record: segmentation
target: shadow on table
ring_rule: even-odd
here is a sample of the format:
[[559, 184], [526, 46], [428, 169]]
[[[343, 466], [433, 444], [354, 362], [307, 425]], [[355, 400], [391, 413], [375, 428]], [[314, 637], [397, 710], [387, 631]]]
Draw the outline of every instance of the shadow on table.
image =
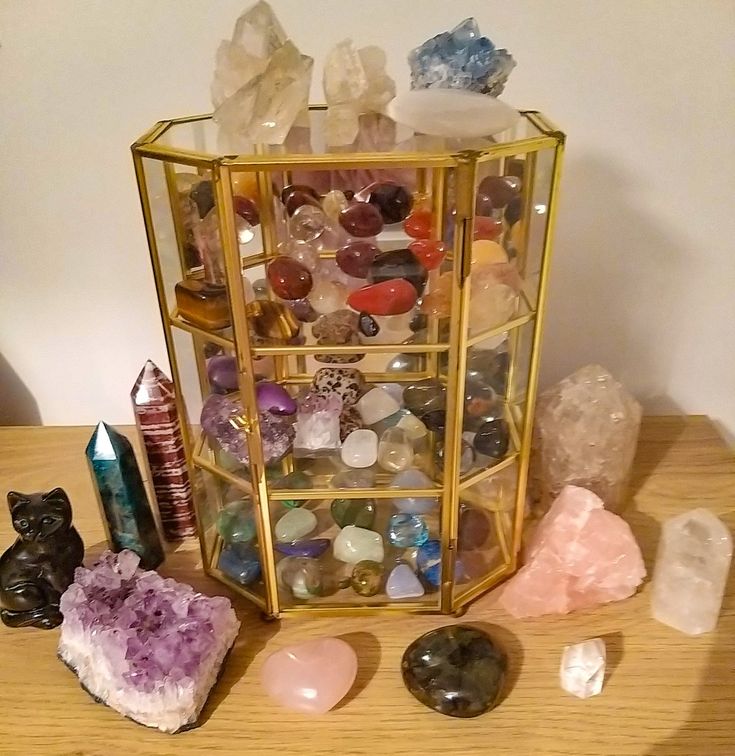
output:
[[[692, 696], [692, 706], [687, 721], [668, 737], [645, 751], [644, 756], [735, 756], [735, 686], [732, 681], [735, 668], [735, 638], [723, 632], [722, 616], [735, 612], [735, 578], [731, 569], [720, 618], [720, 624], [714, 632], [709, 656], [700, 678], [699, 686]], [[698, 642], [696, 638], [681, 634], [681, 643]], [[735, 520], [735, 514], [725, 520], [732, 531]]]
[[357, 631], [336, 636], [353, 647], [358, 659], [358, 669], [355, 682], [349, 692], [334, 709], [341, 709], [361, 694], [371, 681], [379, 668], [381, 659], [381, 647], [376, 636], [367, 632]]

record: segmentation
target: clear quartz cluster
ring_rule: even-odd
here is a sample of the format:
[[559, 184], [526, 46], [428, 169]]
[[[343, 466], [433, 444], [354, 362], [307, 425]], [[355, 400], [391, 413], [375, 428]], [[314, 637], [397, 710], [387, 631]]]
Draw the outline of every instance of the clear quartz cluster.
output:
[[602, 501], [594, 493], [575, 486], [566, 486], [538, 525], [527, 548], [523, 567], [502, 589], [500, 602], [509, 613], [518, 618], [533, 617], [548, 614], [562, 614], [626, 598], [632, 595], [645, 577], [646, 573], [640, 549], [627, 523], [619, 516], [604, 509]]
[[328, 55], [325, 62], [323, 80], [324, 91], [327, 105], [326, 139], [329, 146], [344, 146], [353, 144], [359, 133], [359, 115], [366, 113], [380, 113], [396, 94], [395, 84], [385, 71], [386, 57], [384, 51], [374, 45], [357, 49], [349, 38], [336, 45]]
[[216, 55], [216, 66], [211, 91], [214, 108], [214, 120], [221, 126], [223, 141], [235, 145], [244, 141], [253, 143], [282, 144], [294, 124], [307, 108], [314, 59], [300, 53], [293, 43], [289, 40], [269, 5], [261, 0], [238, 18], [231, 41], [222, 41]]
[[711, 631], [716, 627], [729, 571], [733, 551], [732, 536], [725, 524], [709, 510], [699, 508], [670, 519], [663, 526], [652, 584], [651, 602], [653, 618], [686, 634], [695, 635]]
[[229, 600], [223, 597], [208, 597], [196, 592], [189, 586], [153, 572], [139, 569], [139, 557], [132, 551], [124, 550], [117, 554], [107, 551], [92, 568], [77, 567], [74, 581], [61, 598], [61, 610], [64, 617], [58, 651], [60, 657], [78, 676], [83, 687], [92, 695], [124, 715], [144, 725], [171, 732], [194, 726], [218, 674], [226, 654], [233, 644], [240, 626]]
[[598, 365], [587, 365], [542, 393], [537, 400], [530, 477], [531, 497], [539, 511], [545, 511], [566, 485], [576, 485], [594, 491], [610, 510], [618, 511], [622, 508], [637, 443], [641, 417], [641, 406], [606, 369]]

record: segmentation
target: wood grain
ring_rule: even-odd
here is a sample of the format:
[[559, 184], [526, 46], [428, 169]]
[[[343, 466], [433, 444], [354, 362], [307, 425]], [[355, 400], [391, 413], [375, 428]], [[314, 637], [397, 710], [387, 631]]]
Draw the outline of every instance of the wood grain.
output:
[[[731, 579], [718, 629], [709, 635], [691, 639], [649, 618], [649, 586], [630, 600], [568, 617], [515, 621], [496, 608], [492, 593], [476, 602], [462, 621], [490, 628], [507, 648], [511, 662], [510, 686], [504, 701], [495, 711], [473, 720], [454, 720], [424, 709], [402, 686], [399, 661], [406, 646], [421, 633], [456, 620], [444, 617], [325, 619], [295, 619], [266, 623], [242, 600], [234, 599], [244, 627], [227, 667], [206, 708], [201, 728], [172, 737], [137, 726], [89, 698], [54, 654], [59, 631], [0, 629], [0, 752], [4, 754], [236, 754], [390, 754], [394, 756], [425, 754], [516, 756], [735, 756], [735, 589]], [[632, 486], [632, 501], [625, 515], [639, 540], [650, 568], [663, 519], [699, 505], [708, 507], [734, 527], [735, 462], [710, 421], [702, 417], [683, 418], [648, 418], [644, 423]], [[73, 499], [76, 523], [92, 555], [103, 547], [101, 527], [82, 451], [92, 428], [0, 428], [0, 490], [36, 491], [62, 485]], [[359, 652], [360, 672], [354, 689], [338, 709], [313, 719], [273, 707], [264, 697], [258, 679], [266, 655], [289, 643], [326, 634], [344, 637]], [[563, 645], [602, 635], [608, 644], [608, 678], [602, 695], [584, 702], [563, 693], [558, 686], [558, 666]], [[162, 571], [212, 594], [228, 595], [227, 589], [201, 574], [197, 549], [191, 544], [172, 553]], [[8, 516], [0, 516], [0, 544], [10, 544], [12, 537]]]

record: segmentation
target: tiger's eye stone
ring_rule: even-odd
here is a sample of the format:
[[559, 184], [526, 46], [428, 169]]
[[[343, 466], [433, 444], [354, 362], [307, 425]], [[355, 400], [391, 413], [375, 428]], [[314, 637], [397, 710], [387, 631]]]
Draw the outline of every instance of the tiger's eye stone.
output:
[[381, 232], [383, 227], [383, 220], [379, 211], [375, 206], [364, 202], [356, 202], [339, 213], [339, 223], [351, 236], [360, 237], [371, 237], [375, 236]]
[[366, 278], [371, 265], [374, 259], [380, 252], [379, 248], [370, 242], [363, 240], [353, 240], [336, 251], [335, 259], [337, 264], [342, 271], [350, 276], [357, 278]]
[[503, 458], [507, 451], [509, 446], [509, 429], [506, 421], [502, 419], [498, 419], [485, 422], [477, 431], [473, 443], [475, 450], [480, 453], [497, 460]]
[[412, 203], [412, 198], [408, 191], [400, 185], [388, 183], [378, 183], [369, 188], [368, 202], [377, 207], [385, 224], [395, 224], [405, 220], [411, 211]]
[[426, 239], [417, 239], [409, 244], [409, 249], [427, 271], [433, 270], [439, 267], [443, 261], [446, 255], [446, 246], [444, 242], [438, 240]]
[[350, 293], [347, 299], [347, 304], [355, 310], [366, 312], [372, 315], [394, 315], [409, 312], [415, 304], [417, 299], [416, 287], [408, 281], [400, 278], [385, 281], [360, 288]]
[[278, 256], [271, 261], [267, 269], [267, 278], [274, 293], [283, 300], [300, 300], [307, 296], [312, 288], [313, 283], [311, 274], [307, 268], [292, 258], [285, 256]]
[[300, 324], [292, 311], [282, 303], [260, 299], [250, 303], [246, 307], [246, 315], [253, 330], [259, 337], [286, 341], [300, 335]]
[[507, 657], [487, 633], [469, 625], [451, 625], [430, 631], [411, 643], [403, 654], [401, 666], [404, 684], [414, 697], [427, 707], [448, 716], [467, 718], [477, 716], [490, 710], [498, 704], [502, 693], [507, 667]]
[[370, 266], [367, 277], [368, 281], [373, 284], [395, 279], [403, 279], [408, 281], [415, 287], [418, 298], [422, 294], [426, 284], [428, 274], [426, 269], [408, 248], [383, 252], [377, 255]]
[[413, 239], [428, 239], [431, 237], [432, 215], [430, 211], [424, 210], [416, 210], [407, 217], [403, 225], [405, 233]]
[[380, 591], [384, 570], [382, 564], [371, 560], [363, 560], [354, 565], [350, 580], [350, 584], [354, 591], [359, 595], [367, 597], [377, 595]]
[[518, 186], [516, 177], [496, 176], [487, 176], [481, 180], [478, 188], [477, 195], [477, 199], [483, 203], [483, 208], [489, 204], [492, 209], [501, 209], [505, 207], [514, 199], [518, 196]]
[[359, 315], [359, 321], [358, 325], [360, 333], [368, 337], [375, 337], [380, 331], [380, 327], [376, 320], [371, 315], [366, 312], [361, 312]]

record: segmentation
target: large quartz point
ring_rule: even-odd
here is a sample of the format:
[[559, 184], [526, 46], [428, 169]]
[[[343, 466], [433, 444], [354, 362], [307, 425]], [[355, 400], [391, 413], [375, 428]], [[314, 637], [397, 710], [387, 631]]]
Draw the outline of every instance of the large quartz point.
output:
[[624, 504], [627, 484], [636, 448], [641, 416], [641, 405], [600, 365], [587, 365], [539, 395], [537, 404], [530, 477], [531, 495], [536, 507], [543, 512], [566, 485], [580, 486], [596, 492], [611, 511], [620, 511]]
[[236, 149], [244, 143], [282, 144], [291, 128], [306, 111], [313, 65], [313, 59], [300, 53], [287, 36], [269, 5], [262, 0], [253, 6], [238, 19], [231, 41], [223, 41], [217, 51], [215, 72], [211, 92], [215, 109], [214, 120], [220, 125], [222, 148]]
[[602, 500], [590, 491], [574, 486], [566, 486], [539, 524], [527, 549], [524, 565], [502, 590], [500, 602], [509, 613], [518, 618], [567, 613], [579, 609], [592, 607], [631, 596], [646, 575], [640, 549], [627, 523], [617, 515], [604, 509]]
[[663, 526], [653, 578], [652, 603], [653, 618], [691, 636], [711, 631], [716, 627], [731, 561], [733, 547], [731, 534], [723, 522], [708, 510], [699, 508], [670, 519]]
[[336, 45], [328, 55], [325, 62], [323, 84], [327, 106], [326, 137], [328, 146], [340, 146], [351, 145], [357, 137], [359, 130], [359, 116], [364, 113], [380, 112], [395, 95], [395, 84], [385, 71], [386, 55], [380, 48], [373, 46], [356, 49], [351, 40], [346, 39]]

